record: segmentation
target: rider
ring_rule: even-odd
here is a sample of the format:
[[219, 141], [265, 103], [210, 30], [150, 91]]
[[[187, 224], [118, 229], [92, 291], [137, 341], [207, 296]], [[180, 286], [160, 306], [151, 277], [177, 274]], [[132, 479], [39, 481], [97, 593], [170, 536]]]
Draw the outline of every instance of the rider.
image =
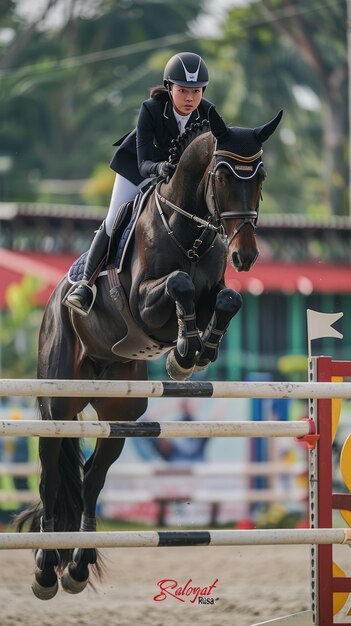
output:
[[119, 140], [113, 145], [119, 146], [111, 162], [110, 166], [116, 173], [109, 210], [106, 218], [95, 235], [86, 259], [83, 278], [66, 297], [64, 303], [82, 315], [86, 315], [89, 311], [93, 300], [93, 292], [91, 288], [92, 278], [107, 251], [110, 236], [121, 206], [134, 199], [141, 189], [155, 177], [170, 178], [174, 172], [175, 166], [167, 161], [172, 140], [184, 132], [185, 127], [208, 118], [208, 112], [212, 104], [202, 97], [209, 80], [206, 64], [199, 55], [189, 52], [182, 52], [173, 56], [166, 64], [163, 77], [163, 86], [153, 87], [150, 91], [150, 98], [142, 103], [136, 129]]

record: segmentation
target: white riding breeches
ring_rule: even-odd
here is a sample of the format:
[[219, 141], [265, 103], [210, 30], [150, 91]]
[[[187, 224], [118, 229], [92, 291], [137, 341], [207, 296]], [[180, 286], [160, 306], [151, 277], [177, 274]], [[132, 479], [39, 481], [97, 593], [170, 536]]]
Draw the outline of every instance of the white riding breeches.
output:
[[109, 209], [105, 221], [105, 226], [107, 235], [111, 235], [113, 226], [120, 207], [124, 203], [132, 201], [137, 195], [143, 186], [147, 183], [149, 179], [145, 180], [138, 186], [135, 185], [127, 179], [117, 173], [115, 179]]

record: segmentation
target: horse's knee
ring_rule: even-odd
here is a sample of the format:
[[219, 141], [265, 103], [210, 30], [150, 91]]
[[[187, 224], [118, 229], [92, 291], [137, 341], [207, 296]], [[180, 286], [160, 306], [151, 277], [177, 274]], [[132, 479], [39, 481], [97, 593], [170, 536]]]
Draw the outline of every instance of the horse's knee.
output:
[[170, 295], [173, 300], [185, 305], [188, 301], [193, 302], [195, 294], [195, 289], [194, 284], [191, 278], [187, 273], [180, 271], [174, 271], [168, 278], [166, 282], [166, 292]]

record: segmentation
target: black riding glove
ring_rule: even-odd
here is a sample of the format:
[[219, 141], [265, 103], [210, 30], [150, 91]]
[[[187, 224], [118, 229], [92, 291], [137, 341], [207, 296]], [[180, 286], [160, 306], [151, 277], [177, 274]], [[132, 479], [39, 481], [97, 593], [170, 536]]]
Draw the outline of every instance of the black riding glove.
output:
[[177, 167], [166, 161], [160, 162], [156, 162], [145, 160], [140, 164], [139, 169], [140, 173], [143, 178], [161, 177], [165, 179], [172, 176], [176, 168]]
[[164, 162], [159, 162], [157, 165], [157, 175], [160, 177], [165, 178], [163, 179], [171, 178], [174, 173], [176, 166], [171, 163], [167, 161], [162, 161]]

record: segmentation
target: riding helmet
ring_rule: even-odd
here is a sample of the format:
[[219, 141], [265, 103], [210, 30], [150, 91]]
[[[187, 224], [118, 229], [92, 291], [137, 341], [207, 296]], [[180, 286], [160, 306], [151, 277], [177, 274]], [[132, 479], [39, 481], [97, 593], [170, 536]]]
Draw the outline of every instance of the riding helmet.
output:
[[205, 88], [209, 81], [208, 70], [206, 64], [199, 55], [189, 52], [182, 52], [173, 56], [167, 63], [164, 70], [163, 82], [165, 87], [169, 88], [171, 84], [176, 84], [183, 87], [191, 87], [196, 88], [201, 87]]

